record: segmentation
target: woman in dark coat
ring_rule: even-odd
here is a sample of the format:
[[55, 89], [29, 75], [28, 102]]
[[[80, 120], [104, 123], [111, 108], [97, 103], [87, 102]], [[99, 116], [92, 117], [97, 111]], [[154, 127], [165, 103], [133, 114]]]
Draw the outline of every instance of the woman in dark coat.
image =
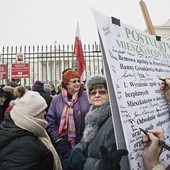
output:
[[60, 157], [60, 159], [62, 163], [63, 170], [68, 170], [69, 168], [68, 163], [70, 154], [75, 145], [79, 142], [82, 136], [84, 129], [85, 124], [84, 122], [85, 116], [89, 109], [90, 105], [88, 101], [86, 93], [81, 88], [80, 77], [76, 71], [74, 70], [68, 70], [63, 74], [62, 79], [62, 85], [61, 94], [54, 96], [47, 114], [47, 119], [48, 123], [47, 130], [51, 137], [54, 143], [54, 145]]
[[30, 91], [26, 91], [24, 87], [16, 87], [14, 91], [18, 91], [21, 95], [15, 100], [15, 104], [11, 110], [9, 115], [5, 117], [5, 120], [1, 123], [0, 128], [0, 170], [62, 170], [61, 164], [57, 153], [54, 148], [48, 135], [45, 129], [47, 122], [43, 119], [47, 105], [45, 101], [39, 94], [40, 93]]

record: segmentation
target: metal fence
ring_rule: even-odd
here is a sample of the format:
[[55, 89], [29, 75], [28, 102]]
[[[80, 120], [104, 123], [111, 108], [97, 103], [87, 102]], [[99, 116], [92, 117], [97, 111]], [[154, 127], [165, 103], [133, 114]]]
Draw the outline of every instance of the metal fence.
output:
[[[6, 64], [7, 66], [7, 79], [0, 80], [2, 84], [6, 84], [7, 81], [11, 81], [11, 64], [15, 63], [17, 62], [16, 58], [19, 54], [23, 54], [25, 63], [29, 63], [29, 78], [25, 78], [17, 79], [20, 83], [22, 85], [32, 85], [33, 81], [40, 80], [46, 83], [53, 83], [57, 86], [60, 83], [62, 71], [67, 68], [72, 68], [76, 69], [77, 65], [76, 57], [74, 56], [73, 49], [73, 45], [51, 45], [49, 46], [29, 46], [11, 47], [7, 46], [2, 48], [1, 57], [1, 64]], [[89, 45], [84, 45], [83, 47], [83, 51], [86, 63], [86, 77], [96, 74], [103, 74], [103, 62], [101, 52], [99, 45], [95, 44]]]

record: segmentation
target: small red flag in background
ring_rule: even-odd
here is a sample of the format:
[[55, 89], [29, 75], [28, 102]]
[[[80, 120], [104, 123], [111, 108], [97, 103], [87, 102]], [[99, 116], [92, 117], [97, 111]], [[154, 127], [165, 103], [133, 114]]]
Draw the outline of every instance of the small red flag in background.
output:
[[74, 55], [76, 56], [77, 60], [77, 62], [78, 70], [77, 70], [81, 78], [81, 82], [85, 81], [86, 77], [85, 75], [85, 71], [86, 65], [83, 53], [82, 43], [80, 38], [80, 34], [79, 23], [77, 23], [76, 35], [74, 47]]

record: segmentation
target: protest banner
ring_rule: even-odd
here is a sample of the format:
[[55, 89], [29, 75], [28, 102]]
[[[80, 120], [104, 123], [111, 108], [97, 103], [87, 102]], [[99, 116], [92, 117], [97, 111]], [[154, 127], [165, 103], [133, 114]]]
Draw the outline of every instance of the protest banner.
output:
[[[158, 41], [156, 36], [150, 35], [124, 23], [113, 17], [109, 17], [102, 14], [94, 9], [92, 9], [95, 19], [100, 40], [105, 69], [105, 74], [107, 79], [108, 87], [111, 103], [113, 122], [114, 125], [118, 149], [125, 148], [129, 151], [128, 160], [122, 161], [122, 169], [140, 170], [144, 170], [144, 166], [142, 158], [143, 145], [142, 142], [142, 133], [139, 128], [148, 130], [151, 129], [161, 129], [165, 131], [165, 141], [170, 144], [170, 124], [169, 107], [163, 93], [160, 89], [161, 80], [158, 78], [165, 78], [170, 75], [170, 42], [162, 40]], [[170, 154], [165, 149], [161, 155], [161, 159], [166, 162], [170, 162]]]

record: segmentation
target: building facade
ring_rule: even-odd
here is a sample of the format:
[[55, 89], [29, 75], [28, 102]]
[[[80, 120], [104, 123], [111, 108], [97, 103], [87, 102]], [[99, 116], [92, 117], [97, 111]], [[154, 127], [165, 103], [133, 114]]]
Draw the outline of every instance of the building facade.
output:
[[159, 26], [154, 26], [156, 34], [162, 38], [163, 39], [170, 40], [170, 19], [168, 19], [163, 25]]

